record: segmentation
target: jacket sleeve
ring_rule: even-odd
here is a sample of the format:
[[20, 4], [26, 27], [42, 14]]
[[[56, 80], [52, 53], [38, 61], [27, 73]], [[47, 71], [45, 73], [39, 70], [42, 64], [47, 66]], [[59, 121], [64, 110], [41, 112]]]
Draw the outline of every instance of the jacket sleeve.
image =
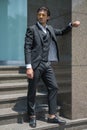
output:
[[24, 50], [25, 60], [25, 64], [31, 64], [31, 54], [33, 42], [33, 30], [30, 26], [30, 28], [27, 28], [25, 38]]
[[63, 35], [69, 32], [70, 30], [71, 32], [72, 26], [70, 24], [63, 29], [54, 29], [54, 32], [56, 36], [61, 35]]

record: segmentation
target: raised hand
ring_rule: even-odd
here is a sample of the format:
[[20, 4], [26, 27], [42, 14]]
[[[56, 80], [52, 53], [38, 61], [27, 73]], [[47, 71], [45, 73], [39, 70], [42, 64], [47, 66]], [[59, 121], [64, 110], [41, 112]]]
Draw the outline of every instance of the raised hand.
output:
[[76, 21], [72, 22], [72, 27], [78, 27], [80, 25], [80, 21]]

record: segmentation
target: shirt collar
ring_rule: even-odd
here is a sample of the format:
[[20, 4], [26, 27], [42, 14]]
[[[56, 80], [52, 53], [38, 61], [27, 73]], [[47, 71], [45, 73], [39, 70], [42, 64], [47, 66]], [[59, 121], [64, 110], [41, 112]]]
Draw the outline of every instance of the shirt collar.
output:
[[47, 33], [46, 28], [48, 27], [47, 24], [44, 28], [38, 21], [37, 23], [41, 30], [45, 33]]

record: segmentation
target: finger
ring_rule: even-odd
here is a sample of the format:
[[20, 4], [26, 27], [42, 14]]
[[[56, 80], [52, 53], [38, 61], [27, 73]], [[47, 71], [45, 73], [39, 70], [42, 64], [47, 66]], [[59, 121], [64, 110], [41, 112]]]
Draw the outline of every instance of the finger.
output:
[[33, 74], [28, 74], [27, 77], [31, 79], [33, 79]]
[[29, 74], [27, 74], [27, 77], [31, 79], [31, 75]]
[[34, 75], [32, 72], [31, 77], [33, 80]]

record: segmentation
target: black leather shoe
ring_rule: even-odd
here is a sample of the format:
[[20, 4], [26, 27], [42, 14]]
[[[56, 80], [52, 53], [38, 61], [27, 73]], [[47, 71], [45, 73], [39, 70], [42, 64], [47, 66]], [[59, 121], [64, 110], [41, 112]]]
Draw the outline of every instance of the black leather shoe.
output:
[[37, 127], [36, 126], [36, 117], [30, 117], [29, 121], [29, 125], [33, 128]]
[[58, 123], [60, 125], [65, 125], [66, 123], [66, 121], [61, 119], [56, 116], [55, 117], [51, 119], [52, 118], [48, 118], [48, 123]]

